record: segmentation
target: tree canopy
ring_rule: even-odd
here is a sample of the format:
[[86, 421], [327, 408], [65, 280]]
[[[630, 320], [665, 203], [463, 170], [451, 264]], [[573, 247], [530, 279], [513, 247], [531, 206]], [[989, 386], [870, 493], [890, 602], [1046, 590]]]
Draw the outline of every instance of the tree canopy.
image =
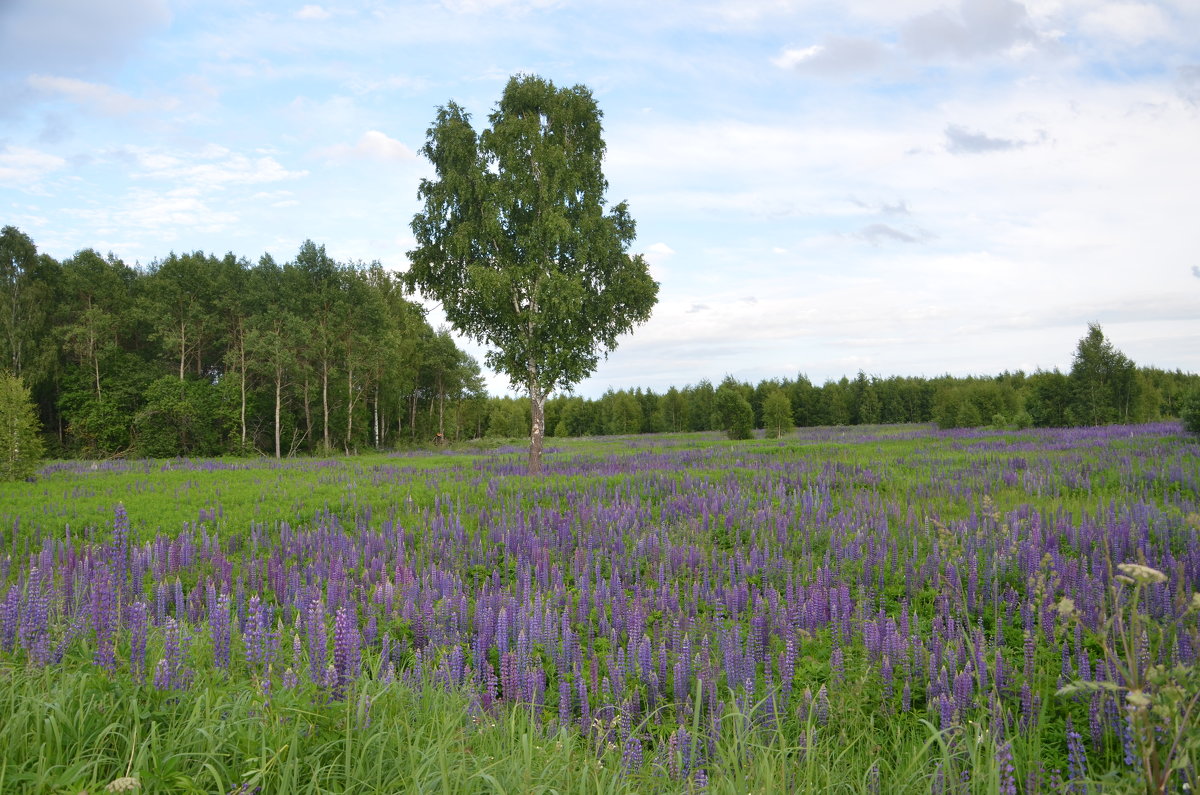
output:
[[130, 267], [116, 257], [85, 248], [60, 263], [39, 252], [28, 236], [11, 226], [0, 229], [0, 366], [27, 384], [51, 455], [201, 456], [260, 451], [271, 454], [343, 451], [432, 440], [440, 430], [447, 440], [478, 436], [487, 421], [483, 387], [476, 362], [431, 329], [420, 306], [406, 299], [396, 277], [377, 263], [339, 262], [313, 241], [304, 241], [293, 261], [279, 263], [265, 254], [256, 264], [230, 254], [219, 257], [199, 251], [168, 254], [144, 267]]
[[529, 394], [531, 409], [530, 470], [540, 472], [545, 398], [555, 389], [568, 389], [593, 371], [601, 357], [617, 347], [617, 338], [648, 319], [659, 289], [641, 256], [626, 253], [635, 236], [635, 224], [623, 201], [606, 210], [601, 113], [587, 87], [558, 88], [551, 82], [535, 76], [511, 77], [486, 129], [477, 135], [466, 112], [453, 101], [439, 109], [422, 151], [435, 168], [436, 178], [422, 180], [418, 194], [424, 205], [411, 224], [418, 246], [412, 251], [405, 284], [440, 302], [449, 321], [459, 331], [489, 347], [485, 362]]

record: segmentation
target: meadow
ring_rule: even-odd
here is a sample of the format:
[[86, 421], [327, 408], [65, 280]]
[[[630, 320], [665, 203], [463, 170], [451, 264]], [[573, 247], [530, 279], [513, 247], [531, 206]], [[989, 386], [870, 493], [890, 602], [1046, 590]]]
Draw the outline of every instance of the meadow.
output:
[[342, 458], [70, 461], [48, 464], [34, 482], [0, 484], [0, 792], [431, 793], [753, 792], [1014, 793], [1195, 791], [1198, 783], [1200, 672], [1200, 444], [1173, 422], [1147, 425], [1013, 431], [896, 426], [804, 429], [780, 440], [724, 441], [712, 433], [553, 441], [541, 479], [525, 475], [524, 447], [464, 448]]

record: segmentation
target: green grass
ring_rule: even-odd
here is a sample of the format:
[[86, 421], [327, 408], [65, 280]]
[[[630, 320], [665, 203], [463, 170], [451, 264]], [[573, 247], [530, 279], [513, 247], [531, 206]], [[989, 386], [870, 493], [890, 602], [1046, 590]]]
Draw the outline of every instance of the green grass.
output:
[[[945, 546], [959, 543], [946, 528], [977, 514], [1036, 513], [1048, 533], [1136, 500], [1152, 507], [1163, 545], [1181, 549], [1192, 539], [1179, 532], [1197, 500], [1171, 473], [1172, 466], [1195, 478], [1195, 445], [1151, 435], [1106, 443], [1040, 448], [1045, 438], [1029, 431], [936, 436], [924, 429], [902, 427], [805, 431], [786, 439], [731, 443], [711, 434], [548, 441], [548, 476], [539, 480], [520, 474], [524, 452], [500, 446], [284, 461], [221, 459], [210, 470], [172, 461], [124, 462], [118, 471], [70, 466], [31, 483], [0, 483], [0, 588], [7, 589], [45, 536], [106, 544], [116, 503], [123, 503], [141, 542], [191, 529], [218, 537], [234, 564], [252, 559], [251, 533], [277, 539], [282, 524], [307, 529], [331, 516], [351, 531], [360, 520], [373, 529], [392, 519], [410, 535], [409, 553], [418, 558], [428, 553], [430, 517], [435, 510], [454, 511], [471, 543], [483, 547], [483, 514], [561, 506], [569, 489], [594, 490], [610, 499], [645, 500], [647, 524], [713, 553], [745, 548], [751, 537], [750, 517], [780, 510], [781, 493], [800, 494], [823, 473], [832, 473], [828, 512], [848, 519], [847, 537], [867, 540], [885, 524], [896, 548], [927, 554], [936, 538]], [[673, 706], [639, 717], [638, 733], [647, 740], [642, 765], [627, 771], [620, 742], [609, 744], [607, 726], [583, 735], [576, 726], [558, 727], [551, 706], [542, 714], [504, 703], [485, 713], [467, 695], [425, 682], [363, 675], [343, 700], [310, 684], [285, 690], [276, 671], [265, 693], [246, 666], [215, 671], [208, 639], [201, 630], [191, 648], [197, 681], [184, 692], [161, 692], [121, 671], [110, 674], [91, 666], [90, 638], [81, 638], [59, 665], [36, 667], [19, 652], [0, 658], [0, 793], [97, 793], [128, 776], [145, 792], [264, 793], [662, 793], [699, 791], [699, 781], [670, 775], [667, 736], [679, 726]], [[926, 705], [904, 712], [882, 697], [878, 667], [853, 643], [826, 722], [792, 708], [774, 721], [763, 719], [765, 703], [745, 704], [744, 693], [722, 688], [705, 793], [1000, 793], [1001, 771], [986, 709], [953, 730], [939, 732]], [[1036, 662], [1043, 700], [1034, 724], [1011, 734], [1017, 783], [1036, 773], [1049, 791], [1052, 770], [1066, 770], [1065, 716], [1080, 718], [1087, 705], [1053, 698], [1059, 651], [1039, 645]], [[713, 495], [736, 483], [746, 504], [725, 509], [739, 520], [729, 528], [715, 515], [706, 535], [697, 516], [666, 521], [666, 484]], [[781, 546], [802, 578], [814, 576], [831, 544], [832, 528], [814, 522]], [[905, 595], [902, 570], [888, 570], [876, 605], [894, 615], [904, 597], [926, 631], [940, 590], [934, 586]], [[831, 681], [829, 633], [805, 636], [797, 667], [797, 689]], [[1119, 767], [1121, 749], [1112, 738], [1093, 752], [1092, 785], [1117, 792], [1129, 779]], [[990, 637], [996, 620], [990, 583], [975, 619]], [[1006, 660], [1019, 665], [1020, 627], [1002, 626]], [[1024, 593], [1034, 572], [1008, 569], [996, 584]], [[705, 702], [683, 725], [694, 738], [711, 725]], [[516, 564], [493, 549], [505, 584], [516, 580]], [[856, 583], [862, 565], [854, 561], [838, 569], [845, 581]], [[1010, 728], [1017, 725], [1010, 694], [1000, 717]], [[582, 474], [555, 474], [573, 461], [592, 467]], [[364, 668], [378, 674], [380, 661], [368, 650]], [[390, 628], [398, 638], [412, 628], [398, 618]], [[210, 572], [184, 573], [189, 588]], [[769, 573], [751, 581], [758, 594], [768, 584]], [[275, 626], [288, 647], [293, 627]], [[656, 616], [650, 626], [666, 627], [671, 616]], [[658, 575], [648, 563], [640, 572], [650, 580]], [[597, 633], [596, 649], [607, 651], [607, 639]], [[663, 464], [682, 455], [685, 467]], [[625, 550], [638, 540], [627, 530]]]

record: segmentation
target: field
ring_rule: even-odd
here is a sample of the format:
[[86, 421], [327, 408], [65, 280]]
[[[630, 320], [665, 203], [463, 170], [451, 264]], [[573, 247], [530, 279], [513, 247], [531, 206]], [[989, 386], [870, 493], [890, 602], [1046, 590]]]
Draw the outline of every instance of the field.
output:
[[1195, 790], [1197, 783], [1200, 623], [1200, 445], [1173, 424], [1034, 431], [936, 431], [924, 426], [806, 429], [784, 439], [731, 443], [710, 435], [652, 436], [570, 442], [547, 451], [545, 478], [528, 478], [519, 446], [327, 459], [61, 462], [47, 466], [37, 482], [0, 484], [0, 792], [728, 792], [1031, 793]]

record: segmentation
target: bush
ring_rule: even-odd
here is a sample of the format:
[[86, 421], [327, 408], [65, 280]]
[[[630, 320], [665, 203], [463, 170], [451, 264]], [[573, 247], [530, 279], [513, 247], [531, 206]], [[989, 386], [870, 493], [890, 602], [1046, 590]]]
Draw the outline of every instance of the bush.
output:
[[38, 468], [45, 449], [39, 434], [39, 424], [29, 390], [18, 377], [5, 373], [0, 373], [0, 434], [3, 438], [3, 449], [0, 453], [0, 480], [14, 480], [32, 477]]
[[1200, 435], [1200, 389], [1193, 389], [1184, 399], [1181, 409], [1181, 418], [1183, 422], [1184, 429], [1192, 433]]
[[753, 434], [754, 418], [753, 409], [748, 401], [735, 386], [723, 384], [717, 391], [715, 398], [717, 412], [720, 418], [721, 428], [730, 440], [739, 440], [752, 438]]

